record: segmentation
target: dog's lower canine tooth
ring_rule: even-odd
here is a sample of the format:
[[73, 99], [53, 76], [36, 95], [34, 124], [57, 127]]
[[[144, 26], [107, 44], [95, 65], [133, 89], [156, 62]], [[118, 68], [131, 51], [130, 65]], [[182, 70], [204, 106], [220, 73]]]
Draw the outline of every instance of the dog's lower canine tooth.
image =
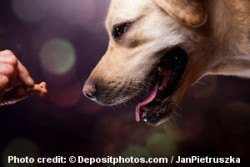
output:
[[148, 122], [147, 118], [143, 118], [143, 122]]
[[160, 67], [158, 67], [159, 72], [161, 73], [162, 72], [162, 68]]
[[162, 86], [158, 88], [160, 89], [158, 90], [163, 91], [164, 89], [164, 87]]

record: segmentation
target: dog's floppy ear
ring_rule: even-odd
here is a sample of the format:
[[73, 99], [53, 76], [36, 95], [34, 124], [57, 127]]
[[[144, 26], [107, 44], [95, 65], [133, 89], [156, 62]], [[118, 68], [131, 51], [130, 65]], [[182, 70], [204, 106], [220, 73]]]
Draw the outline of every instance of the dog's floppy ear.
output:
[[155, 0], [156, 4], [158, 5], [165, 11], [172, 16], [173, 16], [181, 20], [191, 27], [199, 27], [205, 24], [207, 19], [207, 12], [205, 2], [205, 0]]

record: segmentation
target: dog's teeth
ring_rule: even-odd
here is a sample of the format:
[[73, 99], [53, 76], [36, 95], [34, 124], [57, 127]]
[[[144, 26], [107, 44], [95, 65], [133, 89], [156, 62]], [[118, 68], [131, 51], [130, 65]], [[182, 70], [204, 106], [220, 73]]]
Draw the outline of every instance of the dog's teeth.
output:
[[160, 89], [158, 90], [163, 91], [164, 89], [164, 87], [162, 86], [158, 88]]
[[162, 72], [162, 68], [160, 67], [158, 67], [159, 72], [161, 73]]
[[147, 118], [143, 118], [143, 122], [148, 122]]

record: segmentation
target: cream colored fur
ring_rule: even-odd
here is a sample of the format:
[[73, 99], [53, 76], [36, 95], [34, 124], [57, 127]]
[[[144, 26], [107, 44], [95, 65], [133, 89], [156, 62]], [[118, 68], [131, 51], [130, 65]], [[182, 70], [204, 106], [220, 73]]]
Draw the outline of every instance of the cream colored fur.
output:
[[[112, 0], [106, 22], [106, 27], [110, 37], [109, 47], [106, 53], [91, 74], [90, 79], [97, 79], [105, 85], [99, 98], [102, 103], [109, 104], [116, 104], [124, 102], [132, 98], [143, 89], [150, 71], [158, 60], [162, 51], [166, 51], [178, 45], [185, 49], [188, 53], [188, 65], [181, 86], [174, 94], [172, 98], [173, 106], [179, 101], [188, 87], [205, 75], [229, 75], [250, 78], [250, 0], [205, 0], [205, 4], [207, 12], [207, 19], [202, 26], [196, 27], [189, 26], [176, 17], [174, 17], [161, 8], [156, 0]], [[114, 25], [118, 24], [131, 21], [133, 23], [120, 42], [114, 40], [111, 33]]]

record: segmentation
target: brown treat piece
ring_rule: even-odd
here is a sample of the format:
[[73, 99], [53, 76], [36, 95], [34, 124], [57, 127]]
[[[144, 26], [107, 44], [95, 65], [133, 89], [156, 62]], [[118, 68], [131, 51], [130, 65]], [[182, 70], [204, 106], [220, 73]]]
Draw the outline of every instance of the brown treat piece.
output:
[[36, 84], [32, 87], [27, 89], [27, 92], [31, 93], [36, 95], [43, 96], [47, 94], [48, 94], [48, 92], [46, 88], [46, 84], [47, 86], [46, 82], [43, 82], [39, 84]]

